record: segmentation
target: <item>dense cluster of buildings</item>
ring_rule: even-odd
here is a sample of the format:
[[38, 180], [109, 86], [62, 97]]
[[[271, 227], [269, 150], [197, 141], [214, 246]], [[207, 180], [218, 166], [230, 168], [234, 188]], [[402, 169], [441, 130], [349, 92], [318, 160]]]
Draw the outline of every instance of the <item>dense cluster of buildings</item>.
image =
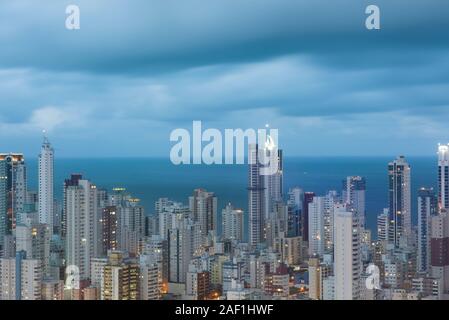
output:
[[[0, 299], [9, 300], [137, 300], [182, 299], [193, 300], [216, 299], [240, 300], [247, 299], [331, 300], [356, 299], [446, 299], [449, 291], [449, 145], [438, 146], [438, 189], [421, 188], [416, 199], [412, 199], [411, 168], [403, 155], [387, 164], [389, 203], [377, 219], [377, 239], [366, 226], [366, 182], [364, 177], [350, 176], [342, 180], [342, 188], [322, 195], [304, 191], [298, 187], [283, 191], [283, 155], [281, 150], [275, 150], [277, 170], [269, 175], [261, 174], [262, 164], [256, 159], [264, 152], [274, 152], [255, 145], [250, 145], [248, 170], [248, 209], [242, 210], [229, 203], [219, 209], [217, 195], [204, 189], [195, 189], [183, 204], [163, 197], [156, 201], [154, 210], [147, 212], [140, 202], [123, 188], [102, 189], [79, 174], [73, 174], [63, 182], [63, 201], [56, 201], [54, 194], [54, 150], [46, 137], [39, 156], [38, 192], [28, 190], [25, 157], [21, 154], [0, 154]], [[412, 224], [412, 200], [417, 202], [418, 224]]]

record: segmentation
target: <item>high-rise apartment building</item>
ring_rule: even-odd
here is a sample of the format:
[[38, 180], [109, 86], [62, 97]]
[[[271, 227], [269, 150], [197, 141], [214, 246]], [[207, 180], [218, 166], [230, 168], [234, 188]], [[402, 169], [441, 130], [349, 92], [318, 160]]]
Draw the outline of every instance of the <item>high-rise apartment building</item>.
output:
[[158, 300], [161, 298], [163, 281], [162, 276], [162, 264], [155, 255], [142, 255], [139, 257], [140, 267], [140, 300]]
[[224, 239], [233, 240], [240, 242], [243, 240], [244, 213], [243, 210], [234, 208], [230, 202], [222, 211], [222, 233]]
[[50, 230], [50, 234], [53, 235], [54, 206], [54, 151], [47, 137], [45, 135], [38, 161], [38, 192], [39, 202], [38, 206], [39, 220], [40, 223], [49, 225]]
[[[283, 193], [283, 154], [281, 149], [271, 150], [264, 149], [271, 161], [275, 158], [275, 162], [276, 163], [272, 164], [277, 166], [276, 170], [272, 170], [275, 172], [269, 172], [270, 174], [260, 176], [263, 188], [263, 199], [264, 217], [266, 220], [269, 219], [273, 212], [275, 204], [282, 201]], [[272, 155], [272, 159], [270, 152], [276, 152]]]
[[449, 144], [447, 145], [439, 145], [438, 148], [438, 203], [440, 209], [449, 209]]
[[87, 180], [83, 180], [80, 175], [72, 175], [71, 179], [66, 180], [64, 192], [64, 203], [66, 222], [66, 264], [69, 266], [76, 266], [79, 270], [80, 279], [89, 279], [91, 258], [99, 256], [102, 251], [102, 241], [100, 211], [98, 207], [97, 187]]
[[335, 206], [334, 229], [334, 262], [335, 300], [355, 300], [359, 299], [360, 293], [360, 283], [362, 267], [361, 264], [360, 241], [360, 226], [357, 215], [350, 209], [343, 205], [338, 204]]
[[24, 213], [27, 194], [27, 178], [25, 160], [23, 154], [10, 153], [8, 154], [0, 154], [0, 247], [3, 247], [4, 243], [4, 236], [12, 233], [15, 228], [16, 223], [21, 221]]
[[193, 196], [189, 197], [189, 207], [191, 212], [193, 216], [193, 220], [200, 223], [201, 229], [201, 235], [204, 237], [208, 236], [211, 231], [216, 233], [218, 224], [217, 198], [213, 192], [208, 192], [203, 189], [195, 189]]
[[404, 156], [400, 156], [396, 159], [388, 164], [389, 192], [389, 218], [390, 222], [389, 231], [389, 240], [397, 246], [406, 246], [410, 243], [412, 235], [411, 208], [411, 169]]
[[290, 189], [288, 193], [288, 198], [287, 202], [288, 210], [288, 219], [287, 217], [288, 225], [288, 235], [293, 237], [301, 235], [301, 218], [302, 204], [304, 195], [303, 190], [298, 187], [293, 187], [295, 188]]
[[301, 221], [301, 234], [303, 238], [304, 241], [308, 242], [310, 237], [309, 232], [309, 205], [313, 200], [314, 196], [315, 198], [315, 193], [311, 192], [305, 192], [304, 195], [302, 212]]
[[131, 260], [124, 259], [122, 251], [111, 251], [108, 257], [109, 259], [108, 264], [105, 265], [103, 269], [103, 279], [101, 296], [102, 300], [139, 300], [140, 291], [139, 286], [140, 280], [139, 265]]
[[177, 219], [173, 217], [176, 220], [173, 224], [172, 228], [168, 230], [167, 242], [168, 248], [168, 281], [174, 283], [185, 283], [188, 267], [191, 259], [198, 254], [202, 243], [202, 237], [200, 232], [201, 228], [200, 223], [194, 222], [187, 218], [181, 217]]
[[333, 230], [334, 220], [334, 208], [335, 204], [339, 203], [340, 199], [337, 192], [334, 190], [330, 190], [324, 197], [324, 247], [325, 253], [333, 253], [333, 246], [334, 238], [333, 234], [334, 228]]
[[26, 253], [23, 251], [18, 251], [15, 258], [4, 258], [0, 259], [0, 296], [1, 300], [41, 300], [41, 288], [43, 276], [42, 273], [41, 261], [34, 259], [27, 259]]
[[325, 204], [325, 198], [321, 197], [315, 196], [312, 201], [309, 205], [308, 211], [309, 219], [309, 233], [309, 254], [310, 256], [314, 255], [323, 256], [325, 247], [324, 226]]
[[42, 297], [41, 295], [42, 300], [63, 300], [64, 298], [64, 281], [62, 280], [44, 280], [42, 283]]
[[210, 273], [209, 271], [198, 268], [194, 265], [189, 265], [189, 269], [187, 273], [186, 280], [186, 294], [190, 299], [197, 300], [206, 300], [209, 296], [211, 288], [210, 279]]
[[248, 199], [249, 221], [249, 243], [252, 247], [256, 247], [265, 240], [264, 228], [265, 226], [265, 213], [263, 196], [264, 194], [264, 190], [261, 172], [261, 167], [259, 159], [259, 146], [256, 144], [250, 144], [248, 147], [248, 160], [249, 164], [248, 181]]
[[32, 224], [28, 226], [20, 224], [16, 226], [16, 252], [22, 251], [25, 252], [28, 259], [35, 259], [39, 261], [44, 277], [48, 278], [51, 274], [50, 265], [50, 252], [51, 228], [46, 224]]
[[343, 201], [347, 203], [349, 208], [357, 213], [362, 227], [365, 227], [365, 220], [366, 212], [365, 205], [366, 181], [364, 177], [356, 176], [348, 176], [343, 182], [342, 195]]
[[437, 215], [431, 217], [431, 276], [437, 279], [441, 279], [443, 290], [445, 292], [449, 291], [449, 217], [449, 213], [444, 210]]
[[377, 232], [378, 240], [381, 241], [387, 241], [389, 237], [389, 228], [390, 224], [389, 217], [389, 210], [388, 208], [384, 208], [383, 212], [377, 216]]
[[130, 197], [122, 202], [117, 208], [118, 209], [119, 223], [118, 231], [120, 236], [119, 243], [120, 250], [129, 252], [131, 255], [136, 256], [140, 252], [139, 246], [145, 236], [145, 212], [144, 208], [140, 203], [140, 199]]
[[119, 214], [116, 206], [108, 206], [102, 209], [102, 216], [101, 220], [102, 226], [102, 250], [103, 254], [107, 254], [110, 249], [114, 251], [119, 249], [120, 230], [119, 229]]
[[431, 217], [437, 214], [437, 200], [433, 189], [421, 188], [418, 192], [418, 236], [417, 259], [417, 266], [418, 272], [426, 273], [430, 271], [431, 253]]
[[322, 300], [324, 294], [323, 289], [324, 279], [332, 275], [333, 270], [331, 265], [326, 264], [321, 262], [319, 257], [311, 257], [308, 264], [309, 280], [309, 298], [313, 300]]

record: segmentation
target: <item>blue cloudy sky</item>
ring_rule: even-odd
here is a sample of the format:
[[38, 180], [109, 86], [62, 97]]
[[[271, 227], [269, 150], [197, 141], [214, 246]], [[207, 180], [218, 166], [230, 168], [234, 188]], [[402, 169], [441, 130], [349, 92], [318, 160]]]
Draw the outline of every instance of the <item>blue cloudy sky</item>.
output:
[[[287, 155], [434, 155], [437, 142], [449, 142], [449, 1], [445, 0], [197, 0], [68, 0], [0, 0], [0, 151], [20, 151], [34, 157], [38, 152], [42, 129], [47, 129], [60, 157], [168, 156], [170, 147], [169, 134], [175, 128], [191, 126], [193, 120], [202, 120], [205, 127], [228, 128], [259, 128], [268, 123], [279, 129], [280, 141]], [[81, 11], [81, 29], [73, 32], [65, 29], [65, 7], [70, 4], [78, 4]], [[381, 31], [365, 30], [365, 7], [374, 3], [381, 8]]]

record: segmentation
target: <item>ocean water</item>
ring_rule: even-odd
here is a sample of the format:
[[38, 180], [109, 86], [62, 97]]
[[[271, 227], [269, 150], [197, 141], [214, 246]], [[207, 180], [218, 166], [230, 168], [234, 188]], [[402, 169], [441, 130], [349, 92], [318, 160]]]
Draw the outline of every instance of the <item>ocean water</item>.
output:
[[[185, 165], [175, 166], [168, 159], [156, 158], [113, 158], [109, 159], [55, 159], [55, 187], [56, 197], [60, 200], [62, 195], [63, 181], [72, 173], [80, 173], [99, 187], [110, 189], [114, 187], [124, 187], [142, 202], [146, 209], [147, 214], [154, 213], [154, 202], [161, 197], [167, 197], [174, 200], [188, 203], [188, 196], [192, 194], [193, 189], [200, 187], [215, 192], [218, 197], [219, 211], [229, 202], [247, 211], [247, 165]], [[330, 190], [341, 191], [342, 180], [349, 175], [360, 175], [366, 177], [367, 184], [366, 199], [368, 227], [376, 234], [376, 217], [388, 204], [388, 188], [387, 165], [394, 158], [382, 157], [338, 157], [318, 158], [314, 157], [294, 158], [285, 157], [284, 162], [284, 190], [297, 185], [307, 191], [313, 191], [319, 196]], [[413, 219], [416, 223], [417, 190], [421, 187], [437, 187], [437, 160], [433, 157], [410, 157], [406, 158], [412, 167], [412, 199]], [[37, 160], [28, 158], [28, 177], [30, 189], [37, 190]]]

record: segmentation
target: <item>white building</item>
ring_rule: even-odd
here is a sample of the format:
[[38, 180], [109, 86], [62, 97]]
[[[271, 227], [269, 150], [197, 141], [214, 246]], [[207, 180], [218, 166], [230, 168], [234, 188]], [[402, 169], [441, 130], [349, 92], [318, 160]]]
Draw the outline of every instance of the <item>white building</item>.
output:
[[222, 231], [224, 239], [235, 240], [239, 242], [243, 241], [243, 226], [244, 222], [243, 218], [244, 214], [243, 210], [239, 209], [234, 209], [230, 202], [222, 211]]
[[90, 274], [90, 263], [92, 257], [100, 256], [102, 249], [100, 226], [100, 214], [97, 201], [98, 199], [96, 186], [87, 180], [82, 180], [80, 176], [72, 176], [71, 180], [66, 181], [66, 185], [64, 194], [65, 206], [66, 228], [66, 264], [69, 266], [75, 266], [79, 268], [80, 280], [88, 279]]
[[244, 287], [244, 283], [234, 279], [232, 280], [231, 281], [231, 285], [230, 289], [226, 292], [226, 299], [229, 300], [250, 300], [251, 298], [252, 291], [251, 289], [247, 289]]
[[328, 192], [324, 198], [324, 247], [326, 253], [333, 253], [333, 246], [334, 238], [333, 234], [334, 214], [334, 205], [339, 202], [339, 198], [336, 191], [333, 190]]
[[262, 178], [260, 174], [261, 168], [259, 157], [259, 146], [256, 144], [250, 144], [248, 147], [248, 160], [249, 164], [248, 168], [249, 172], [248, 177], [248, 200], [249, 220], [248, 224], [249, 228], [249, 244], [254, 247], [265, 241], [264, 229], [265, 225], [265, 214], [263, 197], [264, 195], [263, 191], [264, 191]]
[[262, 175], [261, 180], [263, 187], [263, 200], [264, 218], [268, 220], [273, 213], [276, 202], [282, 201], [283, 189], [283, 161], [282, 150], [278, 149], [270, 150], [265, 147], [264, 151], [270, 159], [270, 161], [274, 161], [277, 165], [276, 170], [272, 174]]
[[108, 262], [108, 258], [104, 257], [103, 258], [99, 258], [93, 257], [91, 259], [90, 278], [91, 286], [96, 288], [99, 290], [96, 292], [102, 292], [101, 284], [103, 283], [103, 271]]
[[358, 218], [352, 211], [348, 211], [345, 205], [336, 204], [335, 208], [334, 231], [334, 256], [335, 300], [358, 300], [360, 293], [361, 260], [360, 251], [360, 231]]
[[386, 241], [388, 240], [389, 222], [389, 209], [385, 207], [382, 214], [378, 215], [377, 220], [377, 228], [378, 240], [381, 241]]
[[140, 255], [140, 300], [158, 300], [161, 298], [162, 284], [162, 264], [153, 258], [155, 256], [147, 255]]
[[0, 259], [0, 296], [1, 300], [41, 300], [42, 273], [41, 262], [35, 259], [26, 259], [26, 253], [22, 251], [17, 253], [16, 258], [6, 258]]
[[172, 224], [173, 220], [172, 215], [180, 215], [186, 218], [191, 216], [191, 212], [189, 207], [182, 204], [182, 203], [170, 201], [165, 198], [160, 198], [156, 203], [157, 213], [159, 216], [159, 234], [165, 241], [167, 238], [167, 234], [168, 230], [172, 228]]
[[44, 276], [49, 277], [51, 273], [50, 270], [50, 249], [51, 229], [49, 225], [45, 224], [32, 224], [28, 226], [20, 224], [16, 226], [16, 251], [25, 251], [28, 259], [38, 259], [41, 263]]
[[323, 286], [322, 299], [325, 300], [335, 300], [335, 277], [333, 276], [329, 276], [323, 279]]
[[324, 197], [314, 197], [312, 202], [309, 205], [309, 223], [308, 227], [309, 229], [309, 255], [315, 255], [322, 256], [324, 253], [325, 244], [324, 233], [324, 223], [325, 205], [325, 201]]
[[202, 242], [201, 229], [200, 224], [196, 223], [185, 217], [175, 215], [173, 218], [172, 227], [168, 232], [167, 247], [168, 245], [168, 281], [174, 283], [185, 283], [186, 279], [186, 275], [190, 261], [193, 257], [199, 255], [199, 251]]
[[53, 234], [54, 203], [54, 151], [46, 136], [45, 135], [38, 161], [38, 188], [39, 204], [38, 206], [39, 222], [43, 224], [47, 224], [50, 228], [50, 234]]
[[449, 145], [438, 145], [438, 187], [439, 185], [438, 192], [438, 198], [439, 206], [442, 210], [442, 208], [449, 209]]

